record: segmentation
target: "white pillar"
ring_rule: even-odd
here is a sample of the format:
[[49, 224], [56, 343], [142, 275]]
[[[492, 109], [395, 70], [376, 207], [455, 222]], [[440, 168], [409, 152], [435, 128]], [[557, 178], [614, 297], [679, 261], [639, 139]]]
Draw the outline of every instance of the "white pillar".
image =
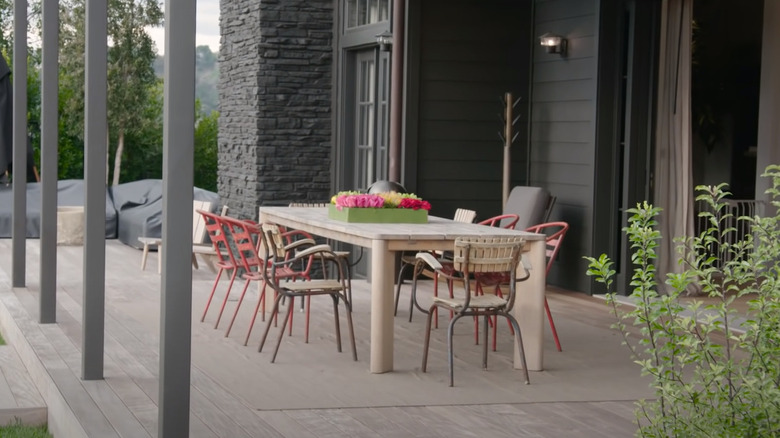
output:
[[771, 181], [766, 178], [760, 176], [769, 164], [780, 164], [780, 124], [778, 119], [780, 115], [780, 25], [780, 2], [767, 0], [764, 4], [764, 13], [761, 66], [760, 93], [758, 127], [757, 156], [756, 199], [767, 201], [767, 205], [770, 209], [766, 214], [774, 214], [774, 209], [768, 202], [770, 198], [764, 193], [771, 185]]

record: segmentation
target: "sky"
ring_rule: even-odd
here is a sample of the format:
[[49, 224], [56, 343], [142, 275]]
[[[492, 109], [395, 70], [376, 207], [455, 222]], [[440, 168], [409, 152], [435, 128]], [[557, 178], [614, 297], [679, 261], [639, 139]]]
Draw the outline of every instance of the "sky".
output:
[[[196, 45], [208, 45], [213, 52], [218, 52], [220, 39], [219, 18], [220, 11], [219, 0], [197, 0], [196, 33]], [[159, 55], [164, 55], [164, 28], [148, 28], [149, 34], [156, 43], [157, 51]]]

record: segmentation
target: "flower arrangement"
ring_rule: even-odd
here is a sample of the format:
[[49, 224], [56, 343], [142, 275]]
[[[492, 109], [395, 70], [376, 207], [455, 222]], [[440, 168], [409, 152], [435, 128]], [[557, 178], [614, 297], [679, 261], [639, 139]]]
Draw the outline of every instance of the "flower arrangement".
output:
[[389, 192], [373, 194], [365, 194], [353, 191], [344, 191], [334, 195], [331, 199], [331, 203], [339, 210], [346, 208], [376, 208], [395, 209], [430, 210], [431, 207], [429, 202], [421, 199], [414, 194], [408, 193]]

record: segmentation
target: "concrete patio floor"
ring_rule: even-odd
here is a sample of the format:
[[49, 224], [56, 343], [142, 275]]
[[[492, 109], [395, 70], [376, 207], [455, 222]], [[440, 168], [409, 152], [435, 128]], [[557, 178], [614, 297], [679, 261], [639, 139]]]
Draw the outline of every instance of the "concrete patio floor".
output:
[[[610, 328], [613, 318], [603, 300], [549, 287], [548, 297], [564, 350], [558, 353], [549, 335], [545, 341], [544, 371], [530, 373], [531, 385], [522, 384], [522, 372], [511, 368], [512, 339], [506, 324], [499, 320], [498, 351], [489, 353], [487, 371], [481, 369], [481, 346], [474, 345], [473, 323], [463, 320], [455, 327], [455, 388], [447, 387], [446, 342], [446, 317], [442, 317], [440, 328], [433, 331], [428, 373], [420, 372], [424, 318], [418, 311], [408, 323], [408, 286], [404, 286], [398, 315], [395, 320], [395, 372], [375, 375], [368, 372], [370, 288], [364, 280], [353, 282], [354, 312], [358, 362], [352, 361], [342, 313], [343, 354], [336, 353], [331, 302], [327, 299], [313, 300], [310, 343], [303, 343], [303, 313], [296, 312], [292, 336], [284, 336], [276, 363], [270, 364], [271, 348], [256, 351], [263, 326], [258, 320], [247, 347], [242, 344], [258, 294], [253, 285], [229, 337], [223, 336], [237, 301], [230, 299], [218, 330], [213, 327], [227, 282], [223, 280], [205, 322], [199, 322], [215, 274], [203, 269], [193, 271], [192, 375], [190, 435], [194, 437], [310, 437], [331, 436], [374, 437], [408, 436], [427, 437], [511, 436], [516, 437], [600, 436], [632, 436], [634, 432], [633, 400], [653, 396], [616, 332]], [[47, 405], [50, 428], [56, 437], [157, 436], [160, 282], [153, 253], [145, 271], [140, 270], [141, 252], [113, 240], [107, 241], [105, 380], [81, 381], [82, 247], [58, 247], [58, 324], [39, 325], [37, 319], [39, 241], [27, 242], [27, 288], [10, 288], [10, 240], [0, 240], [0, 328], [18, 354]], [[232, 290], [239, 293], [244, 281], [237, 281]], [[275, 340], [278, 329], [272, 329], [271, 340]]]

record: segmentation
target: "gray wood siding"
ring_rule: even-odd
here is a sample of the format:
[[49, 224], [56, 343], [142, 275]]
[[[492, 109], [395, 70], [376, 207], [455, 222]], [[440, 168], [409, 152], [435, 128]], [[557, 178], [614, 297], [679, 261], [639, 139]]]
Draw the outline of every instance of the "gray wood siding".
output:
[[523, 115], [518, 124], [520, 134], [512, 150], [512, 186], [525, 183], [531, 32], [531, 0], [498, 0], [486, 2], [482, 0], [425, 0], [410, 6], [410, 75], [416, 83], [408, 97], [408, 117], [413, 123], [407, 123], [405, 184], [432, 203], [432, 214], [449, 218], [458, 207], [475, 209], [481, 219], [501, 213], [503, 158], [503, 145], [497, 134], [503, 128], [498, 116], [502, 111], [501, 99], [505, 92], [511, 92], [522, 100], [517, 110]]
[[593, 211], [597, 68], [598, 0], [536, 0], [534, 15], [535, 36], [551, 31], [569, 39], [566, 57], [548, 53], [538, 44], [534, 44], [531, 108], [531, 184], [547, 188], [558, 199], [550, 220], [563, 220], [571, 225], [559, 256], [548, 278], [549, 283], [576, 290], [590, 292], [590, 283], [585, 274], [586, 264], [581, 256], [591, 255], [592, 215]]

